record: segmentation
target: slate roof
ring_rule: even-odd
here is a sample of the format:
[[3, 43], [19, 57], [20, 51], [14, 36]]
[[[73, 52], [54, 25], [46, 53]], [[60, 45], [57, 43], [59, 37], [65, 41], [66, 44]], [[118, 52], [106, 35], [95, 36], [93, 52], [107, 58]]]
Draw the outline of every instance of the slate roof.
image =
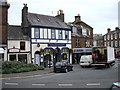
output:
[[29, 37], [24, 35], [22, 32], [21, 26], [9, 25], [8, 28], [8, 40], [29, 40]]
[[39, 14], [32, 13], [28, 13], [28, 20], [31, 25], [36, 26], [41, 26], [48, 27], [61, 28], [70, 29], [69, 25], [68, 27], [67, 24], [63, 22], [58, 18], [54, 16], [43, 15]]

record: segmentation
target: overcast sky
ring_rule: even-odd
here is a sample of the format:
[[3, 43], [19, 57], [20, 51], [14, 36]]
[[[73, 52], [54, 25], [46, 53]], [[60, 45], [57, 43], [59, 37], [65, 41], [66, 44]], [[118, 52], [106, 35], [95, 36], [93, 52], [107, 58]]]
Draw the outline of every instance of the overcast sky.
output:
[[27, 3], [28, 5], [28, 12], [36, 13], [40, 14], [56, 16], [59, 9], [63, 10], [63, 11], [65, 15], [65, 22], [72, 22], [76, 19], [73, 17], [79, 14], [80, 14], [81, 18], [81, 20], [89, 25], [95, 29], [93, 29], [94, 34], [105, 34], [107, 32], [107, 28], [111, 28], [113, 31], [118, 25], [118, 3], [120, 0], [7, 0], [10, 4], [9, 12], [8, 17], [8, 23], [11, 25], [20, 25], [21, 23], [21, 11], [23, 7], [23, 3]]

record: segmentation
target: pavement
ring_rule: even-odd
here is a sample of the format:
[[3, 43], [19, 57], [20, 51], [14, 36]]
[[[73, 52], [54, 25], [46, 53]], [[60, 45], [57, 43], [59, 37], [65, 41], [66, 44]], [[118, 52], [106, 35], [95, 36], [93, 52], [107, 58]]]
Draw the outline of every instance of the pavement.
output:
[[6, 74], [2, 74], [2, 78], [11, 78], [14, 77], [12, 78], [17, 77], [29, 77], [37, 75], [35, 76], [37, 76], [45, 74], [53, 73], [53, 67], [49, 68], [45, 68], [44, 70], [33, 71], [27, 72], [16, 73]]

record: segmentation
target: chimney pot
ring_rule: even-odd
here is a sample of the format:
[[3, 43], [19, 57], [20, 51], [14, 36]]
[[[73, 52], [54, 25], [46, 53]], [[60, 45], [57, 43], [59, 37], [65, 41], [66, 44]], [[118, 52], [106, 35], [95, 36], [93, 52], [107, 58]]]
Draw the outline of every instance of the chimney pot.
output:
[[107, 29], [108, 33], [112, 30], [110, 28]]

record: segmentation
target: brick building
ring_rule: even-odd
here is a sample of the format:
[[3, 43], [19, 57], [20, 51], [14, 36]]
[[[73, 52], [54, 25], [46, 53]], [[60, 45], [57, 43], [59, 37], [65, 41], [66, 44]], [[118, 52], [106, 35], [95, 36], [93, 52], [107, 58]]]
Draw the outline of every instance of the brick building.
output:
[[110, 46], [115, 48], [116, 55], [120, 50], [120, 30], [117, 26], [115, 29], [116, 30], [111, 31], [110, 27], [109, 29], [108, 27], [107, 32], [103, 37], [104, 37], [104, 46]]
[[7, 60], [7, 36], [8, 22], [8, 9], [10, 6], [7, 2], [6, 0], [1, 0], [0, 3], [0, 60], [5, 61]]
[[75, 47], [80, 48], [85, 48], [88, 47], [86, 48], [91, 47], [93, 46], [93, 28], [87, 24], [85, 22], [81, 21], [81, 16], [79, 15], [77, 16], [75, 16], [75, 21], [71, 23], [72, 27], [72, 48], [77, 48]]
[[93, 46], [96, 47], [103, 47], [104, 46], [103, 35], [101, 34], [94, 34], [93, 37]]
[[71, 25], [72, 31], [72, 46], [73, 50], [72, 61], [73, 65], [75, 63], [79, 63], [81, 55], [87, 53], [85, 54], [91, 53], [91, 48], [93, 45], [93, 28], [87, 24], [85, 22], [81, 21], [81, 17], [82, 16], [78, 15], [76, 16], [75, 17], [75, 21], [71, 23], [68, 23]]

